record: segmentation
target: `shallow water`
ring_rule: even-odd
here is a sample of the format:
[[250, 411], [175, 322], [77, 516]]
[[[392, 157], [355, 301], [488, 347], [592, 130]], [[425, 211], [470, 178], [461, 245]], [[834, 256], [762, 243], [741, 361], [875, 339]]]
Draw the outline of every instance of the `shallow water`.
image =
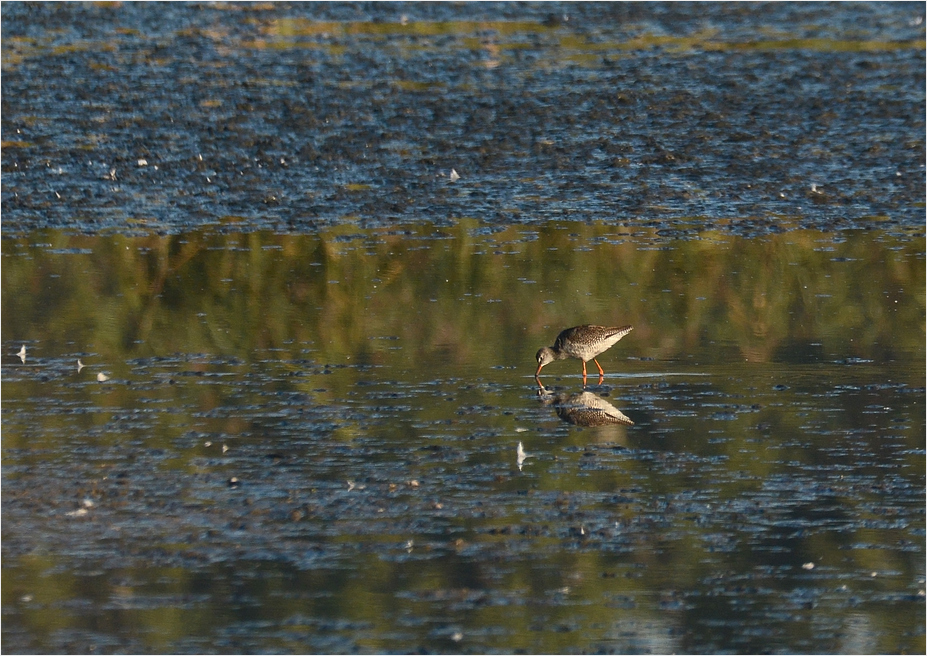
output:
[[497, 225], [535, 224], [552, 220], [621, 220], [676, 231], [719, 228], [752, 235], [781, 230], [783, 220], [829, 230], [877, 223], [924, 228], [924, 7], [916, 4], [764, 5], [651, 3], [334, 5], [314, 3], [147, 7], [79, 5], [29, 6], [11, 2], [3, 7], [3, 234], [40, 228], [185, 232], [194, 227], [234, 222], [233, 230], [311, 231], [352, 221], [368, 228], [423, 221], [453, 224], [463, 217]]
[[[2, 4], [2, 649], [9, 652], [924, 653], [925, 471], [924, 5], [918, 4], [247, 4]], [[607, 375], [583, 388], [579, 361], [552, 362], [536, 382], [534, 354], [566, 327], [583, 322], [634, 326], [634, 331], [598, 359]]]
[[[3, 334], [24, 337], [4, 342], [3, 418], [5, 642], [24, 650], [285, 651], [899, 651], [918, 647], [923, 610], [924, 454], [923, 241], [865, 230], [835, 236], [804, 230], [759, 239], [712, 235], [678, 241], [603, 224], [485, 231], [478, 226], [291, 235], [193, 233], [171, 237], [88, 237], [49, 232], [3, 241]], [[573, 411], [584, 405], [579, 361], [554, 362], [543, 370], [544, 393], [534, 381], [533, 353], [574, 318], [635, 325], [633, 332], [600, 358], [607, 377], [586, 390], [635, 422], [584, 427]]]

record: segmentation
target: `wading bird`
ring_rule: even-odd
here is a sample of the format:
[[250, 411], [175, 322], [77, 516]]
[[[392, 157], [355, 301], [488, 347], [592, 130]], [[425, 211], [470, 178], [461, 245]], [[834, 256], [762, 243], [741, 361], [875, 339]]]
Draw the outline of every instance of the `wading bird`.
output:
[[539, 375], [543, 367], [553, 361], [571, 358], [580, 359], [583, 363], [583, 385], [585, 386], [587, 377], [586, 362], [591, 359], [596, 365], [600, 373], [599, 384], [604, 379], [604, 371], [595, 358], [611, 347], [632, 330], [632, 326], [608, 327], [593, 325], [582, 325], [563, 330], [557, 337], [553, 346], [540, 348], [536, 355], [538, 366], [536, 373], [536, 378], [540, 384]]

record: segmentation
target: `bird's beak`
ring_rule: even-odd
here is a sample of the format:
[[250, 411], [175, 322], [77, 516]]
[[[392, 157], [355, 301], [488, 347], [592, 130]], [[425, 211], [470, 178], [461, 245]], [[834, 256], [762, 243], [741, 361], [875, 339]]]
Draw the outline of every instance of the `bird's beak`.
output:
[[539, 364], [539, 365], [536, 372], [536, 377], [539, 376], [540, 372], [544, 365], [543, 364]]

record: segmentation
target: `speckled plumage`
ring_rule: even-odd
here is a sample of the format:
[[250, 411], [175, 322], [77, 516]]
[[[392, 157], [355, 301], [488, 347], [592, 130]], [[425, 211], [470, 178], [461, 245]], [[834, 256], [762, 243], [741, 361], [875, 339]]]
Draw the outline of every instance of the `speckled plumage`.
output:
[[536, 353], [536, 359], [538, 363], [537, 377], [544, 365], [557, 360], [572, 358], [580, 359], [583, 363], [583, 371], [584, 383], [587, 375], [586, 368], [586, 363], [589, 359], [594, 361], [599, 370], [600, 376], [604, 376], [604, 371], [595, 358], [615, 344], [632, 330], [632, 326], [610, 327], [591, 325], [582, 325], [563, 330], [557, 337], [552, 347], [543, 347]]

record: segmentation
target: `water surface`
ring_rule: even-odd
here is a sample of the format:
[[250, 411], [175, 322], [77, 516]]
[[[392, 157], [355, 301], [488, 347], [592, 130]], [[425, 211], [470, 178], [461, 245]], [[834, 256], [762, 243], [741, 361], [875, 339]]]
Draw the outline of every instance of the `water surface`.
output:
[[[925, 291], [925, 9], [919, 3], [161, 4], [2, 3], [2, 190], [2, 649], [21, 653], [467, 652], [924, 653]], [[553, 362], [536, 383], [534, 353], [566, 327], [585, 322], [634, 326], [633, 332], [600, 358], [607, 376], [583, 389], [579, 361]]]
[[[3, 241], [3, 287], [3, 320], [4, 344], [4, 596], [6, 641], [24, 650], [82, 649], [91, 643], [106, 651], [405, 651], [413, 647], [441, 651], [900, 651], [922, 642], [924, 417], [923, 240], [863, 230], [835, 235], [805, 230], [760, 239], [708, 234], [679, 241], [620, 226], [565, 224], [542, 229], [409, 226], [400, 230], [336, 231], [308, 236], [200, 232], [162, 237], [85, 237], [49, 231]], [[542, 393], [533, 378], [533, 352], [576, 319], [635, 325], [635, 330], [601, 358], [607, 378], [583, 391], [579, 361], [555, 362], [544, 369]], [[576, 419], [591, 396], [634, 422], [593, 426]]]

